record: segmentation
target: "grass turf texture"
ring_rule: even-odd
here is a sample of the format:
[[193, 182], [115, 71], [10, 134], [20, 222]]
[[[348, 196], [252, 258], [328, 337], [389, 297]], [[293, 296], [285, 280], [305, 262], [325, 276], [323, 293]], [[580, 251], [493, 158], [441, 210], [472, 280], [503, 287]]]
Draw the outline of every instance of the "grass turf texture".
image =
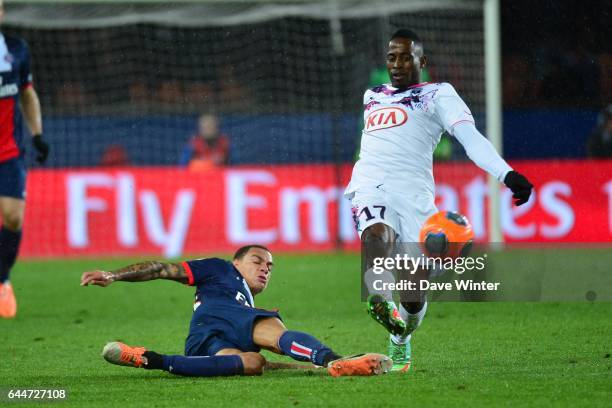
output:
[[[158, 352], [182, 354], [191, 312], [193, 289], [173, 282], [116, 283], [107, 288], [79, 286], [79, 276], [86, 270], [116, 268], [136, 260], [97, 260], [20, 262], [14, 271], [13, 282], [19, 302], [18, 318], [0, 322], [0, 388], [60, 388], [68, 390], [69, 398], [59, 406], [182, 406], [198, 404], [209, 406], [288, 406], [292, 405], [351, 406], [608, 406], [612, 396], [612, 324], [612, 303], [432, 303], [422, 326], [413, 338], [413, 371], [406, 375], [396, 374], [365, 378], [332, 378], [322, 370], [304, 371], [284, 370], [267, 372], [261, 377], [205, 378], [184, 378], [158, 371], [148, 371], [109, 365], [100, 356], [101, 348], [109, 340], [119, 339], [133, 345], [143, 345]], [[358, 271], [360, 259], [354, 254], [326, 254], [322, 255], [278, 255], [272, 280], [268, 290], [257, 298], [257, 306], [267, 308], [278, 307], [288, 327], [313, 334], [340, 353], [353, 353], [365, 351], [386, 352], [387, 337], [383, 330], [365, 314], [365, 304], [360, 302]], [[565, 256], [593, 258], [592, 251], [563, 251]], [[268, 358], [281, 361], [291, 360], [265, 353]]]

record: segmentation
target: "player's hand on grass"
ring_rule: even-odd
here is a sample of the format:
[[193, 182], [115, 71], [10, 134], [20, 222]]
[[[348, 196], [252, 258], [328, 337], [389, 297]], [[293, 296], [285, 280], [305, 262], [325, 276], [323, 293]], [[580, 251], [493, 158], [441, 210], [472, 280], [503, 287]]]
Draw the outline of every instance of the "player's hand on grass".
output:
[[111, 272], [103, 271], [93, 271], [89, 272], [84, 272], [81, 278], [81, 283], [80, 281], [81, 286], [96, 285], [100, 286], [105, 287], [109, 285], [113, 282], [113, 276]]
[[515, 205], [518, 206], [525, 204], [529, 199], [533, 186], [527, 179], [526, 177], [519, 173], [515, 171], [511, 171], [504, 177], [504, 183], [512, 192]]
[[33, 144], [38, 153], [36, 159], [40, 164], [44, 164], [47, 159], [50, 149], [48, 144], [42, 139], [42, 135], [40, 133], [39, 135], [35, 135], [32, 139]]

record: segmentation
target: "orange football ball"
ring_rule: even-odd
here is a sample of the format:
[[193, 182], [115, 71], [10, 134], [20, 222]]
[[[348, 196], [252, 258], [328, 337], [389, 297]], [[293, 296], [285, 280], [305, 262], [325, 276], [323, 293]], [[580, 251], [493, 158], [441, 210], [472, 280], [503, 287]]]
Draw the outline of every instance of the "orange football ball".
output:
[[467, 217], [457, 212], [445, 211], [441, 211], [428, 218], [421, 229], [419, 238], [421, 243], [422, 248], [426, 256], [431, 257], [454, 258], [466, 256], [471, 248], [474, 235], [473, 229]]

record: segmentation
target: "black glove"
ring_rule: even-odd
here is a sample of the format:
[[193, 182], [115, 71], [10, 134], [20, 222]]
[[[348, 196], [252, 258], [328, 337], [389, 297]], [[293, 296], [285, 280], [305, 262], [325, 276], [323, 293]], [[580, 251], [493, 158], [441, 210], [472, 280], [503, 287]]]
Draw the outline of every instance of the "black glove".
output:
[[511, 171], [504, 177], [504, 183], [513, 193], [514, 202], [516, 206], [519, 206], [526, 203], [529, 199], [533, 186], [523, 175], [515, 171]]
[[49, 152], [49, 146], [46, 142], [42, 140], [42, 134], [33, 136], [32, 141], [35, 148], [38, 152], [36, 159], [40, 164], [44, 164], [47, 159]]

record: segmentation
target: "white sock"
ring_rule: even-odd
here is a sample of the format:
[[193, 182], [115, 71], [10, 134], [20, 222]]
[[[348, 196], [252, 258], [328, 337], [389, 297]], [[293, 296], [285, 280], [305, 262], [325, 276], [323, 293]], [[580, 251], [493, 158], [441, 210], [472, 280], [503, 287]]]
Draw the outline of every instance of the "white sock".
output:
[[409, 342], [411, 337], [411, 335], [403, 336], [390, 334], [390, 338], [393, 343], [396, 344], [405, 344]]

